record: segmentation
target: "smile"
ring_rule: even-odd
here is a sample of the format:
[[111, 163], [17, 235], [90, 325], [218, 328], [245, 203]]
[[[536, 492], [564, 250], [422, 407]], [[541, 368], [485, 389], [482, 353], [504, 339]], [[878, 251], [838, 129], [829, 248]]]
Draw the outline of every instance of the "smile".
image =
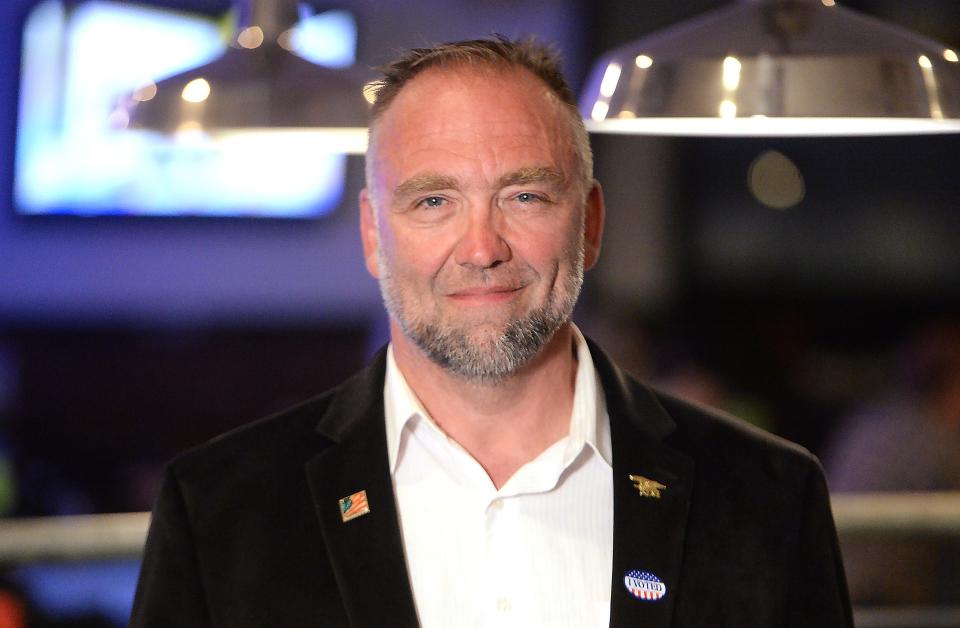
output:
[[446, 296], [458, 302], [482, 304], [483, 303], [495, 303], [505, 301], [514, 297], [522, 288], [522, 286], [504, 286], [500, 287], [494, 286], [483, 286], [485, 287], [469, 288], [455, 291]]

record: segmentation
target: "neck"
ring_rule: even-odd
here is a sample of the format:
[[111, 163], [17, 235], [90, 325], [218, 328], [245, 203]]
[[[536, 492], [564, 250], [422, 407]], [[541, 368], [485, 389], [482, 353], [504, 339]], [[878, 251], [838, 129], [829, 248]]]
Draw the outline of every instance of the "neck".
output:
[[397, 365], [412, 390], [437, 424], [484, 468], [493, 483], [498, 489], [521, 467], [568, 433], [573, 401], [577, 361], [573, 346], [573, 330], [569, 323], [560, 328], [529, 364], [503, 380], [492, 383], [471, 382], [449, 372], [433, 362], [397, 328], [391, 320], [392, 341]]

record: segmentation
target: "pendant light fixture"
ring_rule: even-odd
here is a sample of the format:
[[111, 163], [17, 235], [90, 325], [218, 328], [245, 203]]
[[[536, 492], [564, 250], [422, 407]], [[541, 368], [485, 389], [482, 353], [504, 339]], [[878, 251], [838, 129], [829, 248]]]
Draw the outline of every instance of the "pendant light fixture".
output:
[[744, 0], [647, 36], [606, 53], [595, 65], [582, 94], [580, 109], [591, 132], [673, 135], [794, 136], [915, 134], [960, 131], [960, 61], [957, 51], [905, 29], [836, 5], [835, 0]]
[[218, 137], [265, 132], [298, 137], [309, 135], [313, 141], [322, 137], [325, 149], [331, 152], [362, 153], [366, 147], [366, 130], [369, 105], [363, 94], [368, 73], [354, 68], [328, 68], [313, 63], [293, 53], [293, 33], [300, 17], [297, 0], [232, 0], [238, 24], [226, 51], [212, 62], [159, 81], [141, 86], [122, 100], [129, 128], [152, 130], [170, 134], [199, 132]]

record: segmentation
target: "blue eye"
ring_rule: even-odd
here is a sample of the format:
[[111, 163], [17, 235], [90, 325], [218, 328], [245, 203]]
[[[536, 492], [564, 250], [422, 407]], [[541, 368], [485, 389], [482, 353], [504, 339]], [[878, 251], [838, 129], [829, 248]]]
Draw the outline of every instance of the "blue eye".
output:
[[540, 197], [534, 194], [525, 192], [517, 195], [516, 199], [522, 203], [530, 203], [535, 202], [541, 200]]
[[433, 196], [420, 200], [419, 205], [429, 208], [437, 208], [441, 206], [445, 201], [442, 197]]

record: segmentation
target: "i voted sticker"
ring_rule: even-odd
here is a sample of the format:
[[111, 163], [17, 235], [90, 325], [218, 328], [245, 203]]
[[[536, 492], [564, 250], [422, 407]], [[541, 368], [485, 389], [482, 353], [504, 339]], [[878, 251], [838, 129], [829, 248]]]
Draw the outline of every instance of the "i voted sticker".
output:
[[624, 576], [624, 584], [630, 594], [638, 599], [646, 601], [655, 601], [664, 597], [666, 593], [666, 585], [655, 575], [649, 572], [637, 570], [631, 570]]

